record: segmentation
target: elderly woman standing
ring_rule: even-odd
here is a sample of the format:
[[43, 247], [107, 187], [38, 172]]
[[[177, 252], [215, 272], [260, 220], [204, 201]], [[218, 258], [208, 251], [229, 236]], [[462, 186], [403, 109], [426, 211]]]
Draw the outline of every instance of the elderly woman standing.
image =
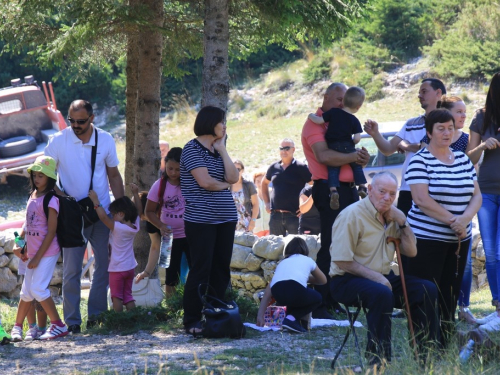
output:
[[486, 270], [488, 281], [492, 296], [492, 304], [497, 310], [483, 319], [477, 319], [477, 323], [481, 324], [479, 328], [485, 331], [500, 331], [500, 325], [500, 192], [500, 174], [497, 169], [500, 163], [500, 71], [493, 76], [488, 92], [485, 107], [476, 112], [470, 126], [470, 139], [467, 153], [473, 163], [477, 163], [484, 151], [484, 158], [479, 171], [479, 180], [483, 201], [481, 208], [478, 213], [478, 219], [486, 260]]
[[253, 232], [255, 227], [256, 222], [259, 217], [259, 204], [257, 192], [254, 183], [243, 178], [244, 168], [244, 164], [239, 160], [235, 160], [234, 164], [239, 173], [239, 178], [237, 182], [231, 186], [231, 190], [234, 201], [235, 202], [238, 215], [238, 222], [236, 226], [236, 231], [244, 231]]
[[189, 244], [191, 263], [191, 268], [185, 285], [183, 302], [184, 310], [184, 326], [187, 333], [194, 334], [201, 332], [202, 303], [198, 295], [198, 287], [200, 283], [209, 283], [214, 289], [217, 297], [222, 299], [230, 281], [230, 266], [237, 216], [236, 208], [230, 190], [231, 184], [238, 182], [239, 174], [227, 152], [225, 145], [226, 136], [225, 111], [216, 107], [208, 106], [201, 109], [195, 120], [194, 131], [197, 137], [186, 144], [182, 151], [180, 167], [182, 194], [186, 202], [184, 217], [185, 225], [185, 233]]
[[463, 152], [450, 149], [455, 131], [454, 117], [447, 109], [436, 109], [426, 116], [425, 124], [429, 145], [414, 155], [405, 174], [405, 178], [411, 189], [413, 204], [408, 216], [408, 221], [417, 239], [417, 257], [409, 259], [409, 274], [435, 282], [439, 291], [439, 303], [441, 323], [441, 344], [446, 347], [454, 330], [455, 312], [471, 237], [471, 220], [479, 209], [482, 201], [473, 164]]

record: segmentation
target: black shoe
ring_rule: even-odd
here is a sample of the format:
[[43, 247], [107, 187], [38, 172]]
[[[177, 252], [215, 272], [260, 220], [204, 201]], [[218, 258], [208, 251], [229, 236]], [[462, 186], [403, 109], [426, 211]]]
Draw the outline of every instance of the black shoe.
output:
[[80, 325], [76, 324], [68, 326], [68, 332], [69, 332], [73, 334], [79, 334], [81, 333], [81, 329]]
[[317, 319], [324, 319], [335, 320], [335, 317], [327, 311], [326, 307], [320, 307], [312, 312], [312, 318]]
[[283, 320], [282, 327], [297, 333], [303, 333], [307, 332], [307, 330], [301, 326], [301, 325], [298, 320], [292, 321], [287, 318], [286, 318]]

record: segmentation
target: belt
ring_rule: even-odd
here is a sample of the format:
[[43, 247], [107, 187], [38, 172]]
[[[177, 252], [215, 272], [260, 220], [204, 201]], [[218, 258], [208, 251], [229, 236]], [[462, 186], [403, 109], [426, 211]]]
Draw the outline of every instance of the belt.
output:
[[283, 213], [291, 213], [290, 211], [286, 210], [273, 209], [270, 211], [274, 212]]

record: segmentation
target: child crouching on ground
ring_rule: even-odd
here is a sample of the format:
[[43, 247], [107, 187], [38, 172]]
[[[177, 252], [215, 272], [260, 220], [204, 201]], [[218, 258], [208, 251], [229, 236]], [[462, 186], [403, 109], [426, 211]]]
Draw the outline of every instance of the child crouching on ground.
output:
[[134, 255], [133, 246], [134, 238], [140, 228], [140, 219], [138, 213], [142, 211], [142, 205], [141, 200], [138, 195], [138, 187], [134, 184], [130, 184], [134, 197], [135, 204], [126, 196], [116, 199], [110, 204], [109, 209], [112, 219], [107, 216], [106, 212], [100, 203], [97, 195], [93, 190], [89, 191], [89, 197], [92, 201], [100, 219], [110, 230], [109, 240], [110, 256], [108, 271], [109, 271], [109, 283], [114, 312], [123, 312], [123, 305], [128, 310], [135, 308], [135, 301], [132, 294], [132, 285], [135, 274], [134, 270], [137, 265]]
[[31, 191], [26, 210], [25, 237], [28, 251], [22, 254], [20, 247], [14, 248], [14, 254], [24, 261], [29, 259], [21, 291], [15, 326], [12, 328], [11, 337], [21, 338], [23, 333], [22, 326], [23, 322], [32, 306], [32, 300], [38, 300], [50, 319], [50, 327], [44, 334], [39, 337], [41, 340], [52, 339], [68, 335], [67, 326], [61, 321], [48, 287], [60, 254], [60, 249], [57, 239], [57, 218], [59, 211], [59, 201], [57, 197], [52, 197], [48, 204], [48, 219], [45, 215], [43, 204], [44, 196], [49, 192], [53, 190], [56, 183], [56, 161], [49, 156], [39, 156], [27, 170], [30, 175], [30, 181]]
[[320, 293], [312, 289], [307, 287], [308, 283], [319, 285], [324, 285], [327, 281], [326, 277], [313, 260], [308, 257], [309, 251], [305, 241], [299, 237], [295, 237], [289, 242], [284, 251], [285, 259], [278, 264], [271, 282], [266, 289], [259, 308], [257, 320], [257, 326], [264, 326], [264, 313], [273, 296], [278, 306], [287, 306], [287, 315], [283, 321], [282, 326], [287, 329], [299, 333], [308, 331], [300, 324], [301, 318], [305, 316], [321, 305], [322, 298]]

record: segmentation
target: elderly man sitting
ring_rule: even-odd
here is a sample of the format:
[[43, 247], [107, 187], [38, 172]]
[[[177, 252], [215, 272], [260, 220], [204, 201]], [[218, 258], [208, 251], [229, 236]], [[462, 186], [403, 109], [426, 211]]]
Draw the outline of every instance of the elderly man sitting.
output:
[[[390, 264], [394, 257], [395, 248], [393, 243], [387, 244], [387, 237], [401, 238], [401, 253], [413, 258], [416, 254], [416, 239], [402, 211], [393, 206], [397, 193], [398, 179], [390, 172], [381, 172], [374, 176], [368, 188], [368, 197], [344, 209], [337, 218], [332, 229], [332, 244], [330, 250], [332, 260], [330, 270], [331, 281], [330, 286], [333, 298], [339, 302], [351, 305], [361, 304], [368, 310], [367, 317], [368, 330], [367, 355], [370, 365], [379, 365], [384, 359], [389, 363], [391, 359], [391, 314], [394, 307], [401, 308], [404, 300], [402, 289], [401, 279], [391, 271]], [[425, 355], [428, 344], [437, 342], [439, 333], [437, 303], [438, 293], [434, 283], [406, 275], [406, 284], [414, 329], [420, 349], [420, 353]]]

